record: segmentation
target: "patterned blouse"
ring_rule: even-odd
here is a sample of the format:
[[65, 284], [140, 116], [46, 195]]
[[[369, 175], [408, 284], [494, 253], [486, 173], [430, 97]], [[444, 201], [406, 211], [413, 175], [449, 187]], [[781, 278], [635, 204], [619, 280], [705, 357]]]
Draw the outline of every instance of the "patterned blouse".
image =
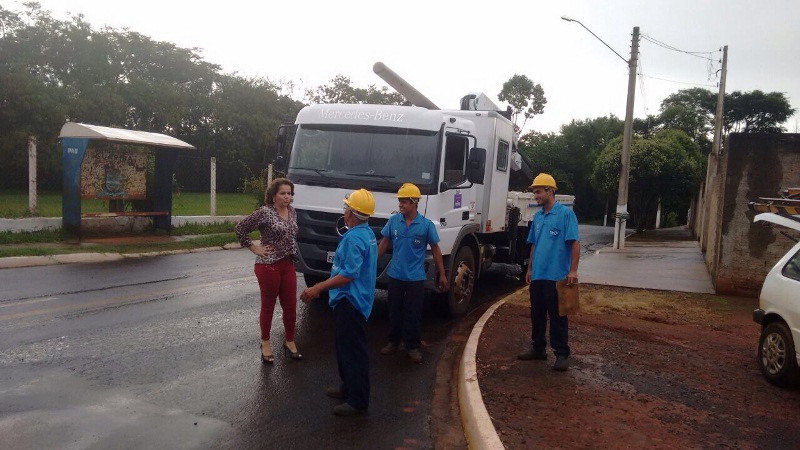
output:
[[255, 264], [272, 264], [286, 257], [294, 258], [297, 254], [296, 236], [298, 231], [296, 211], [292, 206], [288, 206], [288, 220], [284, 220], [277, 212], [273, 204], [259, 208], [236, 225], [235, 230], [236, 235], [242, 247], [246, 248], [252, 245], [252, 241], [249, 237], [249, 233], [256, 230], [260, 232], [261, 246], [271, 246], [271, 250], [265, 257], [257, 256]]

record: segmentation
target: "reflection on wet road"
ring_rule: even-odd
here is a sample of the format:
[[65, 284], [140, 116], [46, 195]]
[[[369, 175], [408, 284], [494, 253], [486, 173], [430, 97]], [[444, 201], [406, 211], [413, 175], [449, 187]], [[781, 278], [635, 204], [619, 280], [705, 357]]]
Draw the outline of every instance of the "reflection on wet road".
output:
[[[344, 419], [330, 414], [335, 401], [325, 396], [326, 387], [339, 385], [333, 342], [333, 314], [323, 301], [298, 306], [297, 344], [305, 360], [293, 361], [279, 353], [283, 339], [280, 308], [276, 308], [272, 337], [275, 364], [262, 366], [259, 359], [258, 290], [252, 271], [252, 256], [246, 251], [235, 250], [126, 260], [109, 264], [80, 264], [0, 270], [0, 396], [0, 448], [220, 448], [433, 448], [431, 433], [431, 402], [436, 364], [455, 321], [432, 313], [434, 308], [427, 307], [423, 322], [424, 363], [413, 365], [404, 352], [382, 357], [378, 351], [387, 341], [388, 321], [385, 291], [378, 291], [376, 305], [367, 327], [371, 358], [371, 395], [370, 416]], [[487, 272], [476, 289], [472, 307], [476, 308], [521, 286], [508, 266], [498, 266]], [[299, 276], [298, 292], [305, 287]]]

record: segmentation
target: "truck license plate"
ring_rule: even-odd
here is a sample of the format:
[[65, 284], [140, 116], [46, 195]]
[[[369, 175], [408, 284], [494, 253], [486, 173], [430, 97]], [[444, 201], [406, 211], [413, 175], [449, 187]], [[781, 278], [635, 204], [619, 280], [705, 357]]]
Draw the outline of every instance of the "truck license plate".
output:
[[329, 252], [331, 251], [327, 252], [327, 261], [328, 263], [332, 263], [334, 259], [335, 253], [336, 252]]

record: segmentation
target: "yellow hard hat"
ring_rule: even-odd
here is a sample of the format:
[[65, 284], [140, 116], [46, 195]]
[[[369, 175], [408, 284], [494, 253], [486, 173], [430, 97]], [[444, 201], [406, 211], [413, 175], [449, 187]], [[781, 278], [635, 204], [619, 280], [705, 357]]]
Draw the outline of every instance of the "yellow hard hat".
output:
[[375, 210], [375, 204], [373, 196], [368, 190], [362, 188], [352, 192], [345, 197], [344, 203], [350, 208], [361, 214], [371, 216]]
[[399, 189], [396, 196], [398, 198], [414, 198], [418, 199], [421, 198], [421, 193], [419, 188], [415, 185], [411, 183], [404, 183]]
[[550, 187], [557, 191], [557, 187], [555, 179], [550, 175], [546, 173], [541, 173], [535, 177], [532, 182], [530, 186], [531, 188], [536, 187]]

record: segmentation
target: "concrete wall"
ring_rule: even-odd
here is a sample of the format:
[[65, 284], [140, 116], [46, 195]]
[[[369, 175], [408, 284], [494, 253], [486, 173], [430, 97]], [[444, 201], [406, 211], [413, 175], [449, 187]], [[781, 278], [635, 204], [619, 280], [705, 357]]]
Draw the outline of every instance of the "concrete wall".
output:
[[795, 243], [778, 231], [784, 230], [797, 239], [800, 234], [781, 227], [774, 228], [760, 224], [753, 224], [754, 213], [748, 209], [748, 201], [758, 201], [760, 197], [778, 197], [783, 189], [800, 186], [800, 134], [763, 135], [741, 134], [731, 134], [726, 143], [724, 152], [719, 161], [716, 181], [709, 184], [709, 194], [705, 200], [708, 211], [705, 256], [717, 293], [747, 296], [757, 296], [764, 278], [771, 268]]

